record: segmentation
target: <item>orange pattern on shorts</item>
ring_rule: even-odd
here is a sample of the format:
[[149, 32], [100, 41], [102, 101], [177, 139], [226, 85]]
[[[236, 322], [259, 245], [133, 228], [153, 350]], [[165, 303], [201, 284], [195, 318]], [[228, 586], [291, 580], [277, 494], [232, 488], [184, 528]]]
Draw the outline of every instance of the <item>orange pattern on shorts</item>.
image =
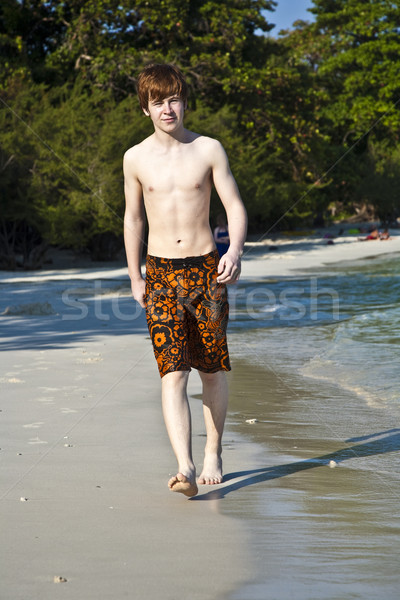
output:
[[203, 372], [212, 373], [222, 370], [230, 371], [230, 367], [226, 336], [229, 309], [226, 286], [216, 282], [219, 258], [216, 250], [206, 255], [181, 259], [166, 259], [147, 255], [146, 270], [146, 317], [161, 378], [170, 371], [188, 370], [192, 367]]

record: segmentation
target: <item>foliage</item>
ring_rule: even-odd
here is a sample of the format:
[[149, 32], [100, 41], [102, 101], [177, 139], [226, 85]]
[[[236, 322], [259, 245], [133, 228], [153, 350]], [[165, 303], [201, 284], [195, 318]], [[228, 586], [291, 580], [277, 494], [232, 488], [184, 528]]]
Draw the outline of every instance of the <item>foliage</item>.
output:
[[316, 62], [318, 66], [319, 84], [325, 88], [331, 98], [324, 113], [347, 143], [355, 140], [373, 127], [373, 136], [379, 140], [389, 135], [397, 140], [400, 123], [400, 66], [397, 59], [400, 51], [399, 24], [400, 8], [397, 2], [386, 0], [314, 0], [316, 21], [310, 28], [313, 35], [319, 41], [320, 57]]
[[[381, 219], [392, 219], [400, 212], [398, 135], [400, 123], [399, 6], [388, 0], [313, 0], [314, 24], [301, 21], [278, 37], [272, 36], [268, 19], [276, 3], [272, 0], [229, 0], [223, 3], [210, 0], [129, 0], [122, 4], [113, 0], [4, 0], [0, 7], [0, 44], [3, 60], [0, 75], [0, 213], [1, 264], [10, 268], [16, 265], [15, 254], [23, 255], [18, 264], [33, 266], [37, 261], [31, 250], [46, 243], [90, 250], [93, 257], [110, 258], [121, 246], [123, 202], [122, 157], [126, 149], [148, 135], [152, 129], [137, 105], [135, 86], [137, 73], [148, 62], [171, 62], [180, 66], [188, 80], [190, 92], [186, 126], [222, 141], [249, 212], [250, 230], [262, 234], [274, 227], [290, 228], [310, 223], [332, 203], [340, 201], [346, 210], [356, 201], [374, 204]], [[213, 202], [212, 220], [221, 207]]]
[[378, 215], [382, 222], [388, 225], [392, 224], [398, 215], [400, 192], [400, 151], [397, 147], [394, 151], [385, 144], [375, 144], [372, 145], [365, 171], [365, 176], [362, 181], [358, 190], [358, 196], [363, 200], [369, 202], [377, 208]]

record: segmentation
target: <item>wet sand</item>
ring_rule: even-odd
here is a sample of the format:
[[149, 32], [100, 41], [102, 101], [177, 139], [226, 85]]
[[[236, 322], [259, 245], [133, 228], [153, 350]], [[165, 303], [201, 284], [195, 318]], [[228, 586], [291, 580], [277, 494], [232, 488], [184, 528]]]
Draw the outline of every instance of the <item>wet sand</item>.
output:
[[252, 463], [242, 472], [231, 473], [219, 497], [226, 499], [235, 496], [235, 504], [223, 503], [223, 513], [244, 518], [251, 535], [251, 558], [256, 571], [246, 585], [230, 596], [230, 600], [297, 600], [349, 598], [370, 599], [382, 598], [396, 600], [400, 588], [399, 561], [400, 549], [399, 524], [400, 474], [400, 429], [385, 412], [367, 406], [358, 398], [345, 393], [334, 386], [320, 386], [295, 375], [285, 376], [242, 363], [234, 365], [231, 387], [230, 415], [228, 429], [253, 441], [253, 450], [257, 450]]

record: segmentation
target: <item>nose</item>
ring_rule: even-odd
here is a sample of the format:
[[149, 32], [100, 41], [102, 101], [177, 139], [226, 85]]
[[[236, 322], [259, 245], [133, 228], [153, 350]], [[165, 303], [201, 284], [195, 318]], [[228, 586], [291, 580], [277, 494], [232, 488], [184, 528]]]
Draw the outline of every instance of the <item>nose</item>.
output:
[[165, 101], [164, 106], [164, 112], [169, 113], [173, 112], [172, 111], [171, 103], [169, 101]]

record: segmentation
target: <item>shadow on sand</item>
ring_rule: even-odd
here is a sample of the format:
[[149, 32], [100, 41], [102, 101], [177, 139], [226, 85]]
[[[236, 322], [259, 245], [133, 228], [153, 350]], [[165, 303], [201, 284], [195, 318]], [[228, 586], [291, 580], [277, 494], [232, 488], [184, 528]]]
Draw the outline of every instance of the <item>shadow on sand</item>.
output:
[[346, 443], [350, 443], [367, 440], [380, 436], [384, 436], [372, 441], [365, 443], [349, 446], [331, 453], [302, 461], [269, 467], [231, 473], [224, 475], [224, 484], [232, 480], [232, 483], [219, 488], [196, 496], [190, 499], [192, 501], [199, 501], [221, 499], [230, 493], [246, 487], [279, 478], [305, 470], [325, 465], [329, 465], [330, 461], [334, 461], [338, 464], [346, 460], [351, 459], [383, 454], [400, 450], [400, 429], [394, 429], [383, 432], [368, 435], [357, 438], [346, 439]]

